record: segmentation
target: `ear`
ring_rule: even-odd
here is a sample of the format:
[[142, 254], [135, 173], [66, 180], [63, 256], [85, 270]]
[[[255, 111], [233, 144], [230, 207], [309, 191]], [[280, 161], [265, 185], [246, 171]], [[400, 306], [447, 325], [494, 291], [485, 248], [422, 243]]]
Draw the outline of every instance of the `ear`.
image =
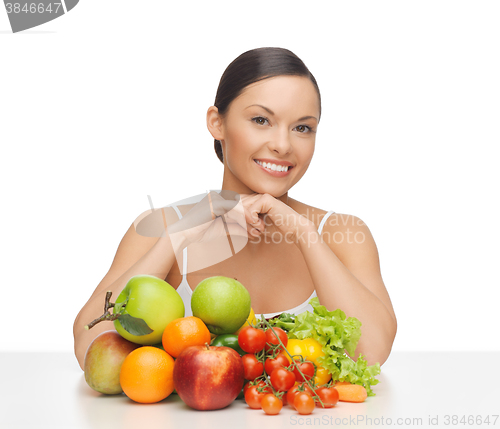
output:
[[210, 106], [207, 112], [207, 127], [209, 131], [214, 138], [218, 140], [223, 140], [223, 136], [222, 119], [218, 112], [218, 108], [214, 106]]

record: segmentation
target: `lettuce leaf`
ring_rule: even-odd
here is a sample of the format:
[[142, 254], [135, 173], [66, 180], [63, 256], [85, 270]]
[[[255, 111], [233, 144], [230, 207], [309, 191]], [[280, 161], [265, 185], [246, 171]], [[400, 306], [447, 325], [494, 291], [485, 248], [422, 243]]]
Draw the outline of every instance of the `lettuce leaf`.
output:
[[368, 367], [366, 360], [361, 353], [356, 362], [347, 355], [353, 356], [361, 335], [361, 323], [357, 318], [351, 317], [347, 318], [344, 312], [340, 309], [329, 311], [319, 303], [319, 299], [315, 297], [309, 301], [314, 311], [306, 311], [295, 316], [287, 313], [282, 314], [279, 318], [272, 320], [272, 324], [286, 330], [289, 337], [298, 339], [313, 338], [321, 344], [325, 355], [318, 359], [319, 363], [331, 372], [334, 381], [347, 381], [351, 383], [363, 385], [366, 389], [369, 396], [374, 396], [371, 386], [376, 385], [379, 381], [374, 377], [380, 373], [380, 367], [379, 363]]

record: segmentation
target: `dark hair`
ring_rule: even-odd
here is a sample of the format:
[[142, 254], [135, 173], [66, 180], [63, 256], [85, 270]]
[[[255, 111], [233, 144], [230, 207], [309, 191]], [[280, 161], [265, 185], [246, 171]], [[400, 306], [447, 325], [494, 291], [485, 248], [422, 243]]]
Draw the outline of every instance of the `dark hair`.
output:
[[[285, 75], [302, 76], [309, 78], [316, 88], [320, 102], [320, 115], [321, 113], [321, 100], [319, 88], [314, 77], [299, 57], [289, 50], [282, 48], [277, 48], [265, 47], [250, 50], [242, 54], [230, 63], [222, 75], [217, 91], [214, 106], [218, 108], [219, 114], [223, 116], [227, 111], [231, 102], [240, 95], [243, 90], [249, 85], [264, 79]], [[214, 144], [215, 151], [220, 161], [223, 162], [223, 157], [222, 146], [219, 140], [215, 139]]]

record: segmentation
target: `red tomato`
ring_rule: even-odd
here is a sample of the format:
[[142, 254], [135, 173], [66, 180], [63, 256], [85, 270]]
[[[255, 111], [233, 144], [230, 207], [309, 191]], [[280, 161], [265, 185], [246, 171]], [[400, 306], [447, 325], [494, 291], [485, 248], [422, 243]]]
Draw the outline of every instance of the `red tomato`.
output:
[[[264, 388], [263, 391], [266, 393], [272, 393], [272, 390], [270, 385], [266, 384], [267, 383], [262, 380], [259, 380], [257, 383], [250, 381], [246, 383], [243, 389], [243, 393], [246, 393], [246, 390], [252, 386], [255, 385], [255, 386]], [[265, 389], [264, 387], [268, 386]]]
[[280, 367], [273, 370], [271, 374], [270, 379], [272, 385], [276, 390], [281, 391], [287, 391], [292, 388], [295, 382], [295, 375], [290, 371], [284, 368]]
[[283, 394], [281, 398], [283, 405], [284, 406], [288, 405], [287, 397], [287, 393]]
[[280, 352], [274, 359], [272, 358], [267, 358], [265, 361], [265, 367], [264, 367], [267, 374], [271, 374], [274, 369], [281, 367], [287, 367], [289, 366], [289, 362], [284, 352]]
[[[269, 344], [274, 345], [279, 345], [280, 343], [278, 339], [279, 338], [283, 344], [286, 349], [286, 347], [288, 342], [288, 338], [286, 332], [282, 329], [277, 327], [273, 327], [274, 333], [271, 329], [267, 329], [265, 332], [266, 336], [266, 343], [265, 347], [266, 351], [272, 348]], [[281, 350], [284, 347], [280, 347]], [[276, 335], [277, 333], [278, 337]]]
[[289, 390], [288, 391], [286, 395], [287, 399], [287, 401], [293, 408], [294, 404], [294, 399], [297, 394], [301, 392], [306, 392], [311, 395], [311, 398], [313, 396], [313, 392], [309, 386], [307, 384], [303, 383], [299, 384], [298, 383]]
[[311, 414], [315, 407], [315, 403], [312, 397], [308, 393], [304, 392], [300, 392], [296, 394], [293, 404], [295, 408], [299, 413], [304, 415]]
[[262, 398], [261, 402], [261, 406], [264, 412], [269, 415], [274, 415], [279, 414], [283, 406], [283, 404], [282, 400], [278, 398], [272, 393], [268, 393]]
[[264, 365], [260, 362], [259, 362], [254, 354], [244, 354], [241, 358], [244, 368], [244, 378], [247, 380], [253, 380], [263, 374]]
[[248, 388], [252, 386], [250, 382], [246, 382], [243, 388], [243, 394], [245, 394], [248, 389]]
[[245, 352], [250, 353], [257, 353], [264, 349], [266, 342], [266, 335], [264, 331], [260, 329], [255, 328], [251, 326], [247, 326], [242, 329], [238, 335], [238, 344]]
[[267, 392], [263, 391], [262, 392], [258, 391], [258, 385], [251, 385], [246, 391], [244, 395], [246, 403], [248, 404], [250, 408], [254, 409], [258, 409], [262, 408], [261, 406], [261, 402], [264, 397], [268, 394]]
[[313, 363], [309, 361], [305, 361], [301, 363], [298, 361], [295, 362], [300, 370], [304, 374], [305, 378], [300, 373], [295, 365], [293, 367], [293, 371], [295, 375], [298, 382], [303, 382], [307, 380], [311, 380], [314, 376], [315, 370], [314, 365]]
[[[319, 397], [323, 403], [323, 408], [331, 408], [336, 405], [339, 399], [339, 394], [337, 390], [333, 386], [328, 388], [323, 386], [316, 389], [315, 392]], [[317, 406], [322, 407], [320, 403], [316, 401]]]

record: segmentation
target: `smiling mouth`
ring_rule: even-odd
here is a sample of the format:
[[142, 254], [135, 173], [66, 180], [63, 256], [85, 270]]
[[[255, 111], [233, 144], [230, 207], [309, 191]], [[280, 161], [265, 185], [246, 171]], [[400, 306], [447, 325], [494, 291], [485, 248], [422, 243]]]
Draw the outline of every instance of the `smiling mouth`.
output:
[[286, 166], [280, 165], [264, 162], [254, 159], [255, 162], [262, 167], [269, 171], [280, 172], [286, 172], [292, 169], [294, 167], [290, 166]]

